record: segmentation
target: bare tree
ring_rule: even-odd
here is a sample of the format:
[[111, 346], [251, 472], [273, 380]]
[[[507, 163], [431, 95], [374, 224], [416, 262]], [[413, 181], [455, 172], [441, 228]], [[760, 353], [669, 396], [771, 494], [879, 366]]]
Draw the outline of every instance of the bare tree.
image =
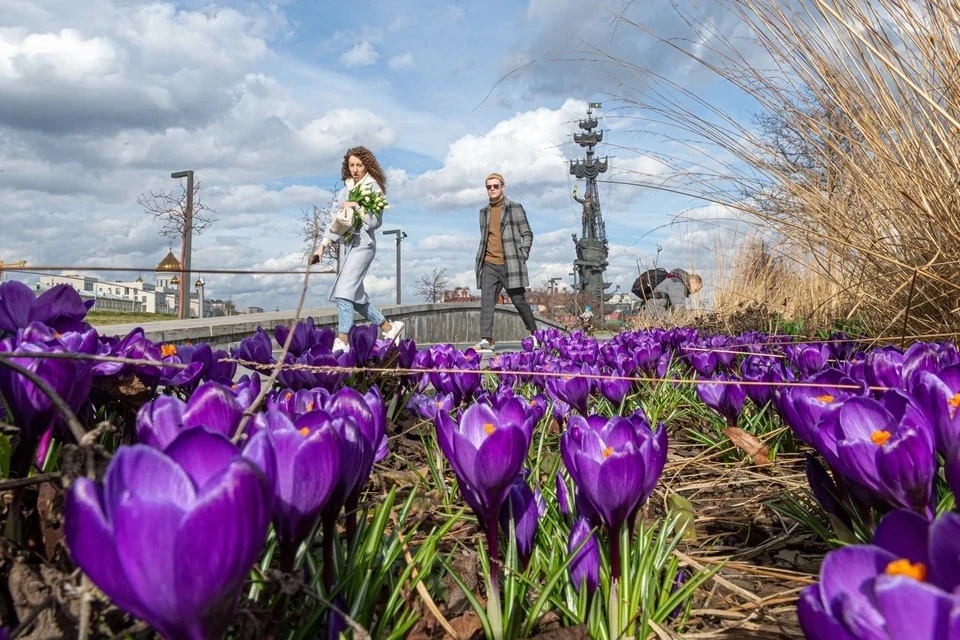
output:
[[[162, 225], [159, 235], [175, 240], [183, 238], [186, 227], [187, 201], [187, 187], [182, 181], [178, 189], [149, 191], [140, 195], [137, 201], [147, 214], [152, 215], [155, 220], [162, 220]], [[194, 184], [193, 203], [193, 213], [191, 226], [193, 234], [200, 235], [214, 223], [218, 220], [217, 211], [201, 203], [201, 182], [197, 179]]]
[[418, 296], [424, 301], [434, 303], [442, 301], [444, 292], [449, 288], [450, 282], [446, 272], [446, 268], [435, 269], [431, 273], [422, 275], [417, 281], [415, 290]]
[[[309, 209], [301, 209], [301, 214], [299, 220], [301, 224], [299, 234], [303, 241], [303, 256], [305, 260], [309, 260], [315, 247], [319, 247], [319, 242], [332, 217], [333, 200], [322, 206], [313, 206]], [[328, 268], [337, 263], [339, 256], [339, 243], [332, 243], [324, 248], [319, 268]]]

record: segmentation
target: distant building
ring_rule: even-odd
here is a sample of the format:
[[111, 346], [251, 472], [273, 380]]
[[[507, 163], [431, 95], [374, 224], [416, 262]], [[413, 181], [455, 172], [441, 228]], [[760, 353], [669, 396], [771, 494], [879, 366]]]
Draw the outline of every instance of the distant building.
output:
[[447, 303], [453, 303], [479, 301], [479, 297], [472, 296], [470, 289], [466, 287], [459, 287], [452, 290], [444, 291], [442, 295], [442, 302]]
[[249, 306], [246, 311], [245, 313], [249, 314], [260, 313], [264, 313], [264, 309], [262, 307], [254, 306]]
[[[93, 276], [67, 275], [54, 275], [41, 277], [37, 288], [42, 291], [60, 284], [67, 284], [76, 290], [83, 298], [96, 300], [95, 309], [165, 314], [178, 314], [179, 306], [179, 275], [181, 267], [179, 260], [174, 256], [171, 250], [157, 265], [153, 284], [145, 282], [140, 276], [133, 282], [118, 281], [110, 282], [102, 281]], [[190, 317], [198, 317], [200, 298], [195, 290], [189, 293], [190, 309]], [[203, 300], [204, 317], [216, 315], [233, 315], [230, 313], [216, 313], [213, 301]]]
[[626, 293], [618, 293], [611, 295], [610, 299], [605, 304], [606, 309], [614, 310], [621, 312], [629, 313], [635, 309], [640, 303], [640, 299], [632, 293], [628, 292]]
[[[466, 287], [459, 287], [452, 290], [444, 291], [442, 295], [442, 303], [480, 302], [480, 295], [473, 295], [470, 289]], [[502, 290], [498, 300], [498, 304], [511, 304], [509, 297]]]

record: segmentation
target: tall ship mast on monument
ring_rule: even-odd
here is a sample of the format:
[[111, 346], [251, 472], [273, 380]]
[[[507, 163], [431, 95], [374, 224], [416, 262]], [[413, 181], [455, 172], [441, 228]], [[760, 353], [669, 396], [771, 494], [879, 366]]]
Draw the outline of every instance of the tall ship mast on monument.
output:
[[578, 187], [574, 186], [573, 197], [582, 207], [582, 227], [580, 238], [573, 234], [573, 241], [576, 247], [576, 258], [574, 262], [575, 280], [575, 288], [579, 291], [604, 301], [611, 296], [604, 291], [613, 283], [603, 282], [604, 274], [607, 267], [608, 242], [601, 210], [597, 186], [597, 177], [608, 170], [608, 158], [600, 159], [595, 157], [594, 147], [603, 140], [603, 130], [597, 130], [598, 120], [593, 115], [593, 110], [601, 107], [601, 103], [589, 103], [586, 118], [579, 121], [578, 126], [585, 132], [573, 134], [574, 141], [586, 150], [586, 158], [570, 161], [570, 174], [585, 182], [585, 190], [582, 198], [577, 196]]

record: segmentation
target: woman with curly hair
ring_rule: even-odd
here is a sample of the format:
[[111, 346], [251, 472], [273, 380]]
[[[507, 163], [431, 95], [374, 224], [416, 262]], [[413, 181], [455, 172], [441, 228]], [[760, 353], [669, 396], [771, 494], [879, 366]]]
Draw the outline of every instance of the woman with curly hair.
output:
[[337, 304], [339, 317], [338, 336], [334, 343], [334, 350], [349, 351], [348, 333], [354, 322], [354, 311], [358, 312], [369, 321], [380, 326], [384, 333], [384, 339], [391, 341], [398, 339], [403, 329], [403, 323], [399, 321], [389, 322], [369, 300], [363, 284], [363, 280], [375, 256], [376, 250], [376, 231], [382, 224], [380, 215], [368, 214], [358, 203], [347, 200], [351, 191], [358, 185], [368, 185], [373, 191], [386, 193], [386, 177], [372, 152], [363, 146], [348, 149], [343, 159], [341, 174], [345, 187], [339, 192], [335, 201], [337, 212], [324, 234], [315, 255], [321, 257], [325, 247], [341, 239], [342, 233], [332, 233], [331, 228], [342, 228], [343, 224], [336, 225], [338, 220], [353, 220], [353, 210], [358, 211], [361, 224], [350, 241], [345, 242], [345, 255], [329, 298]]

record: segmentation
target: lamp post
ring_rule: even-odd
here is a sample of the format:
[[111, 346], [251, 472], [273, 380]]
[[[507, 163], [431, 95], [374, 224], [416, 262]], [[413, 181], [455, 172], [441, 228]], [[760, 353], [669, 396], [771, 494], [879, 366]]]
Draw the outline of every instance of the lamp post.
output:
[[399, 229], [393, 229], [381, 232], [385, 235], [395, 235], [396, 257], [396, 303], [401, 305], [401, 243], [403, 239], [407, 237], [406, 233]]
[[186, 195], [186, 207], [184, 213], [184, 222], [181, 255], [181, 271], [180, 280], [183, 284], [179, 289], [179, 319], [189, 318], [189, 286], [192, 246], [193, 207], [194, 185], [194, 170], [186, 170], [171, 173], [171, 178], [176, 179], [187, 178]]
[[555, 309], [555, 303], [556, 283], [563, 279], [559, 277], [554, 277], [549, 280], [551, 287], [551, 319], [555, 321], [556, 320]]
[[198, 318], [204, 318], [204, 288], [205, 282], [202, 277], [199, 277], [195, 284], [198, 294]]

